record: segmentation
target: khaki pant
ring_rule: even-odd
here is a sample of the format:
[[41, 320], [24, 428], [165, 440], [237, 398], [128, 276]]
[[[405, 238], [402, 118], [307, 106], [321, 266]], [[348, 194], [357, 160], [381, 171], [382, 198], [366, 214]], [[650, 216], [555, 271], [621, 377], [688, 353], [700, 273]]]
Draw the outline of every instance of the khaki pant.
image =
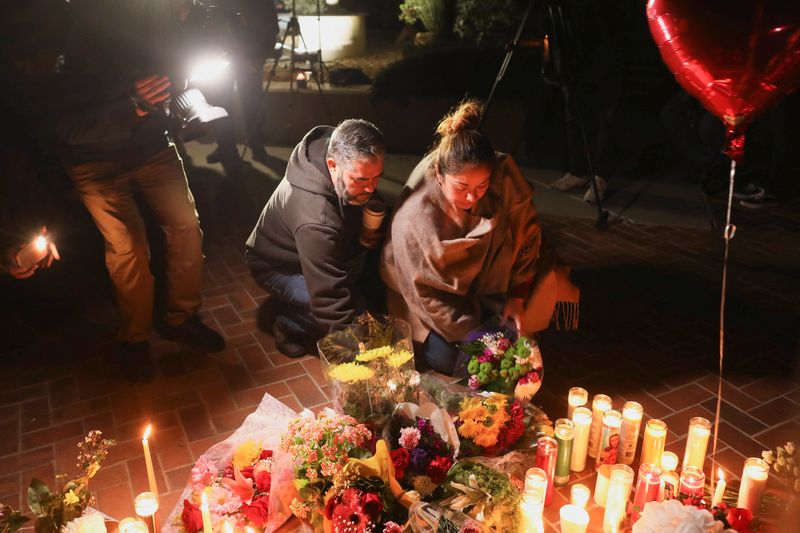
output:
[[201, 302], [200, 293], [203, 258], [201, 249], [202, 235], [193, 197], [189, 189], [182, 162], [173, 145], [134, 167], [120, 168], [120, 164], [99, 162], [76, 165], [67, 169], [83, 202], [105, 240], [105, 262], [112, 281], [122, 320], [117, 336], [117, 340], [134, 342], [146, 340], [152, 327], [154, 282], [150, 269], [150, 254], [144, 224], [134, 197], [134, 191], [146, 203], [155, 216], [165, 236], [167, 301], [165, 321], [168, 325], [179, 325], [198, 311]]

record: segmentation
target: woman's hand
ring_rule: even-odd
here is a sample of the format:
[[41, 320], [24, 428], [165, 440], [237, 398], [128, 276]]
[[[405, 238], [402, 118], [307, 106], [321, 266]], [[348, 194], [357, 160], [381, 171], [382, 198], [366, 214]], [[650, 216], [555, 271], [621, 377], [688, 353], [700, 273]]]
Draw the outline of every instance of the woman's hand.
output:
[[524, 299], [516, 297], [511, 297], [506, 300], [501, 318], [505, 321], [512, 319], [518, 332], [521, 334], [523, 333], [523, 317], [525, 305]]

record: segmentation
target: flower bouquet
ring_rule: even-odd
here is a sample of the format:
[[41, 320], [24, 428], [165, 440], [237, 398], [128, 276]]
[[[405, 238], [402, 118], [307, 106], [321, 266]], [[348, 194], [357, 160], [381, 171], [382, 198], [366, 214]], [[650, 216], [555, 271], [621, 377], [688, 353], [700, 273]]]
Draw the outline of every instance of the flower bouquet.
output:
[[528, 403], [524, 404], [513, 397], [498, 393], [484, 392], [475, 392], [456, 384], [448, 384], [429, 374], [424, 374], [421, 381], [422, 388], [433, 401], [451, 414], [460, 439], [461, 455], [466, 456], [482, 455], [487, 456], [497, 455], [512, 448], [527, 448], [532, 446], [541, 435], [552, 435], [552, 424], [545, 413], [540, 409]]
[[300, 417], [291, 421], [286, 432], [281, 436], [280, 449], [287, 454], [292, 465], [293, 485], [297, 492], [290, 505], [290, 509], [294, 515], [309, 522], [317, 529], [321, 526], [325, 505], [324, 498], [334, 484], [334, 478], [343, 471], [351, 456], [362, 456], [368, 453], [362, 447], [371, 442], [372, 434], [366, 426], [357, 422], [353, 417], [342, 415], [326, 410], [315, 417], [309, 412], [305, 411]]
[[[707, 508], [683, 504], [676, 498], [659, 502], [652, 501], [645, 504], [644, 509], [639, 518], [633, 525], [632, 533], [717, 533], [725, 531], [736, 531], [743, 533], [749, 531], [749, 521], [746, 530], [743, 523], [738, 526], [742, 529], [731, 529], [727, 517], [738, 519], [738, 513], [724, 512], [712, 514]], [[729, 511], [737, 511], [735, 508]]]
[[[117, 443], [111, 439], [103, 439], [101, 431], [93, 430], [77, 445], [79, 450], [77, 466], [83, 470], [83, 474], [66, 482], [60, 490], [52, 491], [41, 481], [34, 478], [31, 482], [27, 492], [28, 505], [35, 518], [34, 529], [38, 533], [106, 533], [105, 515], [90, 507], [94, 499], [89, 489], [89, 482], [99, 470], [102, 462], [107, 456], [109, 449]], [[10, 533], [22, 526], [27, 519], [6, 505], [0, 514], [0, 531]]]
[[404, 488], [417, 491], [423, 500], [435, 499], [439, 493], [439, 488], [453, 464], [459, 448], [459, 441], [454, 424], [447, 412], [430, 403], [419, 406], [409, 403], [400, 404], [384, 432], [394, 450], [390, 453], [395, 469], [395, 476]]
[[191, 472], [187, 484], [162, 529], [162, 533], [193, 533], [204, 530], [200, 508], [204, 497], [208, 504], [212, 525], [215, 531], [227, 522], [238, 530], [243, 530], [246, 526], [269, 533], [278, 529], [291, 515], [289, 505], [296, 493], [291, 482], [293, 475], [291, 468], [285, 467], [286, 459], [277, 453], [279, 438], [297, 413], [270, 395], [265, 395], [258, 407], [229, 438], [213, 446], [198, 458]]
[[358, 318], [356, 322], [343, 330], [331, 333], [318, 342], [318, 349], [325, 367], [325, 375], [329, 383], [331, 398], [335, 409], [351, 416], [362, 422], [370, 422], [380, 427], [391, 414], [398, 403], [415, 400], [419, 375], [414, 369], [414, 359], [409, 326], [405, 321], [386, 316], [373, 316], [367, 313]]
[[459, 346], [460, 350], [468, 356], [466, 371], [469, 375], [467, 382], [470, 389], [497, 392], [514, 396], [520, 400], [529, 400], [536, 394], [541, 386], [543, 375], [543, 363], [538, 345], [534, 339], [522, 336], [513, 341], [509, 334], [502, 332], [484, 334], [472, 341]]
[[446, 486], [452, 495], [439, 503], [443, 506], [453, 510], [465, 513], [494, 531], [505, 533], [512, 533], [519, 530], [520, 522], [520, 507], [521, 493], [507, 475], [481, 463], [470, 460], [456, 462], [448, 474]]
[[417, 495], [403, 491], [395, 478], [395, 473], [385, 440], [378, 440], [373, 457], [366, 459], [350, 459], [341, 471], [337, 474], [333, 485], [325, 497], [325, 506], [323, 527], [324, 533], [402, 533], [408, 516], [407, 508]]
[[794, 442], [790, 441], [784, 445], [776, 447], [775, 451], [769, 450], [762, 451], [762, 457], [770, 466], [773, 471], [777, 474], [776, 477], [780, 480], [791, 490], [800, 494], [800, 448], [797, 447]]

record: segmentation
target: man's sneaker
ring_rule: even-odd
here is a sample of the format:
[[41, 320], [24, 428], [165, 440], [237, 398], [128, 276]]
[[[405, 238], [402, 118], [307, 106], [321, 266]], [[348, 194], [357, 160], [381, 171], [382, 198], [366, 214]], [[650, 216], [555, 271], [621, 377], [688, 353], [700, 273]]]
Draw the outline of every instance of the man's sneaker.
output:
[[198, 315], [194, 315], [178, 326], [173, 326], [165, 325], [160, 328], [160, 334], [165, 339], [183, 343], [204, 351], [211, 352], [218, 352], [225, 349], [225, 342], [221, 335], [204, 324], [202, 322]]
[[301, 344], [297, 342], [288, 335], [281, 326], [279, 322], [275, 322], [272, 329], [278, 351], [289, 358], [299, 358], [305, 356], [307, 352], [306, 348]]
[[574, 188], [584, 186], [589, 182], [588, 178], [576, 176], [568, 172], [560, 178], [549, 185], [551, 189], [563, 191], [567, 191]]
[[112, 372], [121, 378], [136, 382], [144, 382], [151, 381], [155, 376], [155, 368], [150, 355], [149, 345], [148, 341], [134, 342], [117, 341], [112, 351], [105, 359]]
[[753, 209], [772, 207], [776, 206], [778, 202], [775, 197], [768, 193], [764, 189], [760, 189], [755, 193], [744, 198], [739, 202], [742, 207]]
[[[601, 200], [604, 198], [604, 194], [608, 186], [607, 181], [600, 176], [596, 176], [597, 191]], [[593, 185], [590, 182], [588, 188], [586, 191], [583, 198], [583, 201], [592, 204], [596, 204], [597, 202]]]

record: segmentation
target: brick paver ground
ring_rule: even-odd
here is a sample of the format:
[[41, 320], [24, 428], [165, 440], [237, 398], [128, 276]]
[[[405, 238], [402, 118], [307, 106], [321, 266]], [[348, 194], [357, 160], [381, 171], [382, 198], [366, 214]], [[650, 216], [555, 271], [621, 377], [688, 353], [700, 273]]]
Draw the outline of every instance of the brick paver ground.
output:
[[[19, 311], [3, 314], [4, 353], [0, 361], [0, 502], [21, 507], [27, 482], [35, 476], [52, 485], [58, 472], [74, 472], [75, 443], [90, 429], [99, 429], [120, 441], [93, 483], [99, 509], [116, 518], [132, 515], [132, 498], [147, 487], [140, 437], [145, 426], [152, 422], [156, 430], [152, 442], [164, 509], [174, 506], [194, 460], [209, 446], [231, 434], [267, 392], [295, 409], [326, 406], [326, 387], [317, 356], [291, 360], [276, 352], [272, 337], [258, 329], [258, 313], [265, 296], [251, 278], [241, 256], [245, 231], [224, 229], [228, 211], [209, 211], [200, 185], [198, 203], [212, 241], [208, 247], [203, 290], [203, 318], [225, 335], [228, 347], [222, 354], [202, 355], [153, 335], [152, 345], [159, 372], [154, 382], [135, 385], [106, 375], [100, 358], [110, 349], [108, 291], [100, 260], [75, 277], [77, 288], [59, 285], [15, 295]], [[572, 266], [583, 295], [580, 330], [573, 333], [545, 332], [540, 339], [546, 365], [544, 387], [536, 399], [553, 419], [565, 416], [567, 388], [577, 385], [613, 396], [616, 405], [629, 398], [642, 402], [647, 416], [663, 418], [671, 428], [667, 448], [682, 456], [689, 417], [699, 415], [712, 418], [715, 404], [720, 275], [722, 243], [717, 231], [617, 224], [599, 233], [589, 221], [547, 216], [542, 222], [546, 238]], [[800, 441], [800, 372], [798, 368], [798, 306], [800, 291], [800, 218], [797, 202], [768, 211], [735, 214], [738, 232], [732, 244], [724, 396], [717, 458], [731, 480], [739, 475], [744, 458], [793, 438]], [[551, 521], [557, 516], [557, 503], [545, 513]]]

